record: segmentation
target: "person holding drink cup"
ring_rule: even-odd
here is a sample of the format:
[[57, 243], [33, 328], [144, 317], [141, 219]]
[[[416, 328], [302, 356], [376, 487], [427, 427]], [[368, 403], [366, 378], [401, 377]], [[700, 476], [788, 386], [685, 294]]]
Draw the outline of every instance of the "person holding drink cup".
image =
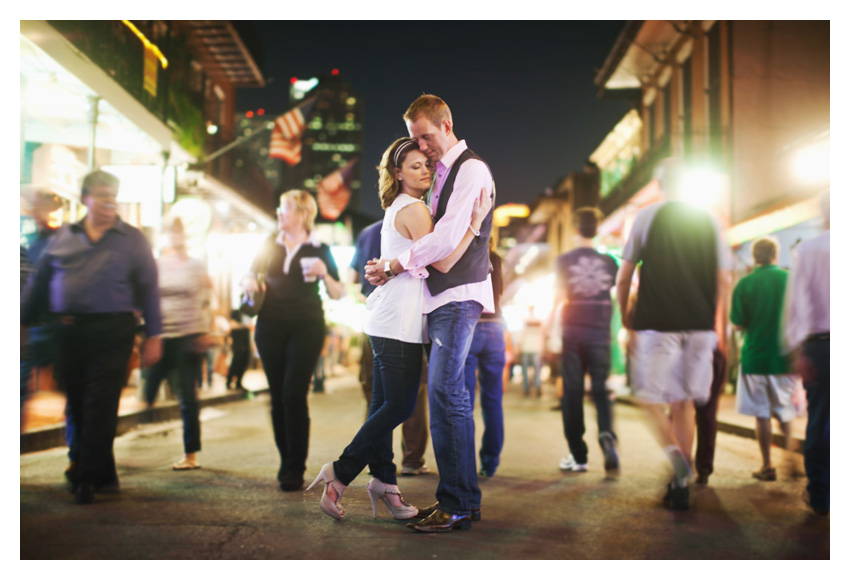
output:
[[324, 313], [319, 291], [319, 279], [324, 283], [329, 297], [336, 300], [342, 297], [344, 288], [329, 247], [319, 241], [314, 232], [314, 222], [318, 211], [315, 199], [307, 191], [291, 190], [281, 194], [278, 210], [279, 233], [269, 237], [254, 261], [242, 284], [246, 292], [254, 294], [260, 290], [257, 274], [265, 270], [263, 282], [265, 297], [256, 322], [255, 340], [268, 382], [271, 399], [271, 415], [275, 441], [282, 459], [277, 478], [282, 491], [298, 491], [303, 487], [308, 447], [310, 422], [307, 401], [310, 380], [322, 348], [325, 335]]

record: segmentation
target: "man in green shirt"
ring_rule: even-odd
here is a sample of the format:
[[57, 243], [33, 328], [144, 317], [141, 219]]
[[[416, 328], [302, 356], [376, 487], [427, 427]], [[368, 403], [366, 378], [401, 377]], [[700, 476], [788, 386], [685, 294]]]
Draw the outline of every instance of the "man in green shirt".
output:
[[754, 271], [740, 280], [733, 292], [730, 319], [737, 329], [745, 333], [744, 343], [741, 353], [741, 363], [737, 386], [737, 409], [739, 413], [756, 417], [756, 432], [763, 462], [762, 468], [752, 474], [754, 478], [764, 481], [776, 481], [776, 470], [771, 464], [770, 451], [772, 439], [771, 418], [774, 414], [779, 420], [786, 443], [786, 450], [790, 450], [791, 441], [790, 422], [796, 415], [796, 409], [792, 401], [792, 396], [796, 382], [795, 377], [789, 373], [789, 361], [781, 352], [780, 339], [782, 312], [788, 273], [775, 265], [779, 244], [768, 236], [753, 243], [752, 251], [756, 266]]

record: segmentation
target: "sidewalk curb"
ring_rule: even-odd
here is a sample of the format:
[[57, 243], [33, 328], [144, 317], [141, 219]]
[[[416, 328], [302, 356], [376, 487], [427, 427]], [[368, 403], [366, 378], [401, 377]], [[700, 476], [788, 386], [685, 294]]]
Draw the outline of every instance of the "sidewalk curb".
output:
[[[170, 402], [160, 406], [124, 414], [119, 416], [115, 436], [119, 436], [142, 424], [150, 424], [180, 419], [180, 413], [179, 402]], [[57, 424], [33, 430], [20, 434], [20, 454], [36, 452], [58, 447], [66, 447], [65, 432], [65, 425], [63, 421]], [[248, 395], [242, 392], [235, 392], [201, 399], [198, 402], [200, 408], [235, 402], [246, 399]], [[268, 391], [268, 386], [260, 389], [250, 391], [254, 396]]]
[[[718, 432], [722, 432], [756, 440], [755, 428], [741, 425], [718, 419], [717, 424], [717, 428]], [[631, 406], [638, 407], [639, 403], [635, 397], [631, 395], [620, 395], [615, 398], [615, 402]], [[784, 449], [785, 445], [785, 437], [781, 434], [773, 433], [773, 444]], [[802, 455], [804, 440], [798, 437], [794, 437], [797, 443], [796, 452]]]

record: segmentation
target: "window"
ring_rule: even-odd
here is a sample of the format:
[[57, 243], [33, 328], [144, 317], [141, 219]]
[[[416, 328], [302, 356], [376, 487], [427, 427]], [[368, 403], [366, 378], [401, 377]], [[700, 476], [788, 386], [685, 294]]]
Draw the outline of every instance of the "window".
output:
[[716, 23], [707, 33], [708, 72], [707, 86], [708, 108], [708, 149], [710, 154], [714, 159], [718, 159], [721, 151], [722, 143], [721, 100], [721, 68], [720, 23]]
[[687, 159], [690, 155], [692, 150], [692, 135], [693, 131], [692, 106], [692, 59], [690, 57], [680, 66], [681, 82], [681, 98], [680, 117], [682, 122], [681, 126], [683, 132], [682, 139], [684, 154]]

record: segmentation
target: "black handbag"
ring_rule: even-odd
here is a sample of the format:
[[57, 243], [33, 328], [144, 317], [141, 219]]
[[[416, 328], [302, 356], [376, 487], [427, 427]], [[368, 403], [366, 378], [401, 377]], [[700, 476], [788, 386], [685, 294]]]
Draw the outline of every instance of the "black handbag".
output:
[[267, 255], [262, 269], [256, 275], [258, 286], [258, 291], [252, 294], [243, 289], [240, 295], [240, 304], [239, 311], [243, 314], [249, 317], [253, 317], [257, 316], [262, 308], [265, 299], [264, 280], [265, 276], [271, 256], [271, 248], [266, 248]]

